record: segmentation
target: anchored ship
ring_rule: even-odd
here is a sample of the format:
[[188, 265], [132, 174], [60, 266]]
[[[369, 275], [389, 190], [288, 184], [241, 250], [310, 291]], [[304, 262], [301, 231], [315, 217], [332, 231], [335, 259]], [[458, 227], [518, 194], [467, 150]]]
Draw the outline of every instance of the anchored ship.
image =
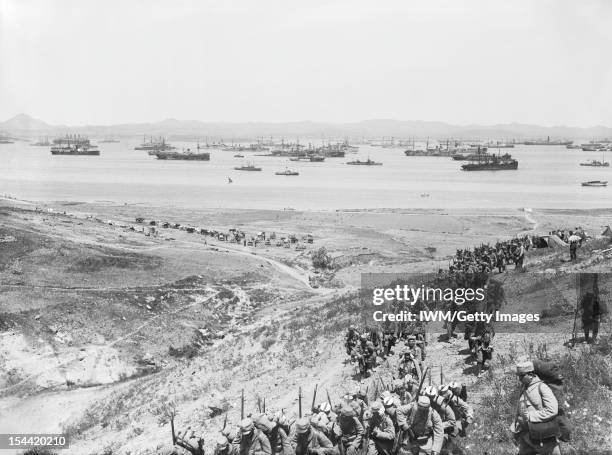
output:
[[100, 156], [100, 151], [96, 145], [92, 145], [88, 139], [79, 135], [68, 135], [63, 138], [53, 139], [53, 145], [51, 148], [51, 155], [66, 155], [89, 156]]
[[358, 160], [352, 161], [345, 163], [348, 165], [359, 165], [370, 166], [377, 165], [381, 165], [384, 163], [372, 161], [369, 157], [366, 161], [362, 161]]
[[257, 167], [253, 164], [255, 163], [247, 163], [249, 164], [233, 168], [236, 170], [243, 171], [262, 171], [262, 169], [261, 167]]
[[565, 145], [565, 146], [573, 144], [573, 141], [552, 140], [551, 142], [550, 137], [549, 135], [546, 140], [538, 140], [524, 141], [524, 145]]
[[580, 166], [601, 167], [609, 167], [609, 162], [604, 161], [592, 160], [590, 162], [584, 163], [580, 163]]
[[[143, 150], [153, 152], [166, 151], [176, 149], [172, 146], [170, 144], [166, 143], [165, 138], [160, 138], [156, 141], [153, 140], [153, 137], [151, 137], [149, 142], [146, 142], [146, 138], [143, 136], [143, 143], [139, 146], [135, 147], [134, 150]], [[153, 155], [156, 153], [150, 153]]]
[[159, 151], [153, 154], [159, 159], [162, 160], [185, 160], [206, 161], [210, 161], [210, 153], [206, 152], [202, 152], [194, 153], [189, 149], [185, 152], [177, 152], [163, 151]]
[[606, 187], [608, 182], [607, 181], [603, 181], [595, 180], [597, 181], [592, 181], [582, 182], [581, 184], [582, 186], [597, 187]]
[[292, 171], [287, 168], [283, 171], [275, 172], [275, 175], [286, 176], [295, 176], [299, 175], [299, 172], [295, 171]]
[[461, 166], [461, 169], [465, 171], [496, 170], [516, 170], [518, 167], [518, 161], [512, 158], [510, 154], [505, 154], [501, 156], [495, 155], [483, 154], [476, 160], [472, 160], [468, 163]]

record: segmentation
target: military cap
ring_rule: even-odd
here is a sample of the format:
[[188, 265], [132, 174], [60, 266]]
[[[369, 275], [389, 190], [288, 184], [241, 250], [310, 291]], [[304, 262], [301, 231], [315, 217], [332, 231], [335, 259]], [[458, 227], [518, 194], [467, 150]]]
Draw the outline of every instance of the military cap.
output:
[[240, 420], [239, 426], [242, 434], [245, 434], [251, 432], [254, 428], [254, 424], [251, 418], [246, 418], [241, 421]]
[[430, 406], [430, 400], [428, 397], [424, 396], [420, 396], [418, 399], [417, 404], [419, 408], [429, 408]]
[[309, 419], [305, 418], [301, 418], [296, 421], [296, 433], [299, 434], [303, 434], [309, 431], [311, 427], [311, 425]]
[[375, 413], [381, 414], [384, 413], [384, 408], [382, 404], [378, 401], [374, 401], [370, 406], [372, 412]]
[[521, 375], [522, 374], [530, 373], [534, 371], [534, 365], [532, 361], [526, 361], [517, 364], [516, 367], [517, 374]]
[[408, 335], [407, 340], [416, 340], [416, 336], [414, 335]]
[[435, 386], [427, 386], [420, 394], [429, 397], [433, 397], [437, 395], [438, 393], [437, 388], [436, 390]]
[[223, 434], [219, 433], [215, 435], [214, 442], [216, 447], [220, 449], [222, 449], [228, 446], [228, 444], [229, 444], [227, 439]]
[[354, 417], [355, 415], [354, 409], [347, 405], [346, 405], [342, 407], [340, 411], [340, 415], [344, 417]]
[[331, 405], [327, 402], [321, 402], [319, 406], [319, 410], [323, 412], [330, 412], [331, 410]]
[[390, 396], [386, 397], [385, 397], [383, 401], [383, 405], [386, 407], [390, 407], [394, 405], [395, 404], [393, 398]]

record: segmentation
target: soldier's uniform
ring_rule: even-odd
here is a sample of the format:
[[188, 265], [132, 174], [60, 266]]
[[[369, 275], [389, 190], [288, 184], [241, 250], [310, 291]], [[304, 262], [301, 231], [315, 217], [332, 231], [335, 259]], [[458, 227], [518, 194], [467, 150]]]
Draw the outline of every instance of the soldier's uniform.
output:
[[235, 451], [234, 450], [234, 446], [229, 443], [226, 436], [220, 432], [216, 437], [214, 441], [215, 448], [214, 449], [213, 455], [234, 455]]
[[359, 449], [361, 445], [364, 433], [364, 429], [363, 426], [357, 417], [352, 407], [348, 406], [343, 406], [340, 412], [338, 422], [340, 429], [340, 443], [343, 446], [345, 455], [357, 455]]
[[467, 428], [473, 421], [473, 408], [469, 405], [458, 396], [453, 393], [448, 384], [440, 388], [439, 394], [443, 399], [444, 403], [450, 406], [455, 416], [457, 429], [457, 432], [460, 436], [465, 437]]
[[312, 416], [311, 423], [314, 428], [320, 431], [335, 445], [337, 442], [339, 435], [339, 428], [337, 424], [337, 416], [331, 412], [331, 406], [328, 402], [324, 402], [319, 405], [317, 413]]
[[367, 455], [391, 455], [395, 436], [395, 428], [391, 419], [385, 412], [385, 409], [380, 402], [376, 401], [371, 405], [371, 416], [368, 422], [367, 433], [369, 436]]
[[534, 440], [530, 432], [529, 423], [549, 422], [558, 415], [558, 403], [552, 391], [534, 372], [533, 363], [528, 361], [517, 365], [517, 373], [524, 387], [519, 401], [516, 418], [512, 428], [518, 442], [519, 450], [518, 455], [560, 455], [560, 450], [556, 435], [540, 440]]
[[598, 334], [601, 316], [601, 311], [599, 299], [593, 292], [587, 292], [583, 297], [581, 302], [582, 310], [582, 323], [586, 342], [590, 342], [590, 334], [592, 330], [593, 341], [596, 341]]
[[291, 438], [291, 445], [295, 454], [296, 455], [331, 455], [334, 451], [331, 441], [321, 432], [312, 427], [307, 417], [296, 420], [295, 431]]
[[262, 431], [268, 438], [271, 447], [272, 455], [292, 455], [292, 449], [290, 443], [288, 434], [285, 431], [278, 423], [268, 418], [267, 414], [258, 414], [253, 417], [253, 421], [256, 428]]
[[239, 437], [235, 440], [233, 444], [236, 455], [272, 455], [270, 443], [268, 439], [263, 432], [255, 428], [253, 421], [249, 418], [248, 418], [241, 421], [239, 425], [240, 429]]
[[398, 423], [401, 431], [399, 441], [399, 455], [439, 455], [442, 448], [444, 437], [444, 432], [441, 418], [435, 410], [431, 408], [429, 398], [420, 395], [417, 402], [413, 402], [404, 409], [398, 409], [397, 416]]

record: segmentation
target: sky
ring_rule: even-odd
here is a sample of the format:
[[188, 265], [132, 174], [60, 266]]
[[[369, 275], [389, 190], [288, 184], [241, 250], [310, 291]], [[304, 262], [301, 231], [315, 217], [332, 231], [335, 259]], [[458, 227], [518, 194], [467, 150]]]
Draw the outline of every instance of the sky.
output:
[[268, 122], [317, 121], [344, 123], [369, 119], [434, 120], [457, 124], [531, 123], [548, 126], [612, 126], [612, 1], [525, 0], [397, 0], [304, 0], [186, 1], [134, 0], [0, 0], [0, 122], [22, 112], [53, 124], [79, 125], [153, 122], [169, 118], [226, 122], [264, 121]]

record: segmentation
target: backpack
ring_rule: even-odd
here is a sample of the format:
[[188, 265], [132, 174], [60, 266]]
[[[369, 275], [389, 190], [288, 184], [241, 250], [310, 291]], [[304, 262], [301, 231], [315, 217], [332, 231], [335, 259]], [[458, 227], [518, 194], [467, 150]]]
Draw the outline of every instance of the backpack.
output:
[[534, 364], [534, 372], [551, 390], [557, 401], [558, 405], [558, 414], [556, 419], [559, 427], [560, 433], [559, 440], [566, 442], [571, 441], [571, 434], [572, 426], [567, 415], [565, 413], [563, 406], [565, 402], [565, 397], [563, 387], [563, 377], [559, 365], [552, 361], [545, 361], [537, 360], [533, 362]]

